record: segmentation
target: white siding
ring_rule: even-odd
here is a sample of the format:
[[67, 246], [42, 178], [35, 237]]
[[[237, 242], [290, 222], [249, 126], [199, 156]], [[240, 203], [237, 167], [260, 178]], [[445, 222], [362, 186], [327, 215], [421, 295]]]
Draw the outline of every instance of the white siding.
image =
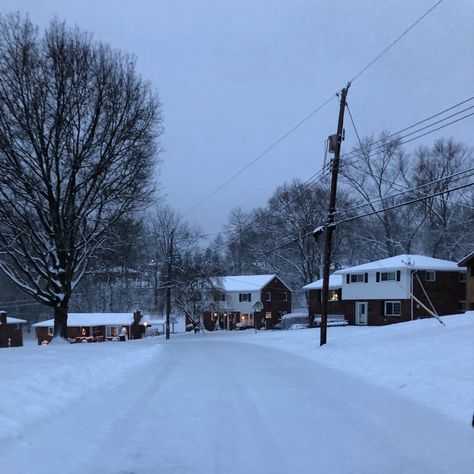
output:
[[[342, 300], [394, 300], [409, 299], [410, 295], [411, 275], [409, 270], [401, 270], [400, 281], [376, 281], [376, 271], [368, 272], [368, 282], [352, 283], [346, 284], [346, 274], [343, 274], [342, 287]], [[380, 272], [384, 271], [383, 268]]]
[[[226, 300], [223, 305], [227, 311], [235, 311], [243, 313], [253, 313], [254, 311], [253, 307], [256, 302], [260, 301], [261, 293], [260, 291], [253, 291], [255, 292], [250, 292], [251, 296], [251, 302], [239, 302], [239, 296], [240, 292], [226, 292], [225, 296]], [[250, 293], [248, 292], [241, 292], [244, 293]]]

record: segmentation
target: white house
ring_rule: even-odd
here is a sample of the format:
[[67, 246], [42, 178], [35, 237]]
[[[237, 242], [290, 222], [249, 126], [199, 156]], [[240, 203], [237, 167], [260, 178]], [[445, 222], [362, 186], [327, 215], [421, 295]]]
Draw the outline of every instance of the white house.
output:
[[213, 281], [213, 303], [211, 308], [204, 313], [204, 325], [209, 331], [217, 327], [230, 330], [240, 326], [256, 327], [258, 328], [263, 326], [270, 327], [280, 322], [282, 315], [291, 311], [291, 289], [275, 274], [268, 274], [264, 275], [245, 275], [221, 277]]

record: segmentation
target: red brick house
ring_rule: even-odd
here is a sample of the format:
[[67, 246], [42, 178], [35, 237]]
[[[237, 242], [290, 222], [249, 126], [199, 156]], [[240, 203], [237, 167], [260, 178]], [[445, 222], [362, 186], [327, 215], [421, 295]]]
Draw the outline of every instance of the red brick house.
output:
[[[140, 310], [137, 310], [133, 313], [72, 313], [68, 314], [68, 323], [67, 332], [69, 342], [102, 342], [108, 340], [132, 339], [139, 339], [144, 337], [146, 327], [152, 325], [147, 318], [143, 318]], [[49, 343], [53, 337], [54, 319], [52, 319], [33, 324], [39, 344]]]
[[291, 289], [275, 274], [269, 275], [251, 275], [227, 276], [216, 279], [212, 292], [213, 300], [210, 304], [209, 310], [204, 312], [203, 317], [204, 327], [211, 332], [217, 329], [229, 330], [253, 327], [259, 329], [264, 327], [269, 329], [280, 323], [283, 315], [291, 311]]
[[[434, 313], [441, 316], [458, 313], [463, 310], [466, 296], [466, 269], [458, 266], [455, 262], [417, 255], [404, 254], [340, 270], [334, 274], [341, 277], [340, 283], [331, 286], [330, 296], [339, 298], [329, 303], [329, 313], [343, 314], [348, 323], [354, 325], [383, 325], [429, 317]], [[317, 315], [321, 308], [319, 288], [310, 290], [310, 311]]]
[[28, 321], [22, 319], [7, 317], [7, 313], [4, 311], [0, 311], [0, 348], [14, 347], [18, 347], [23, 346], [22, 325]]
[[467, 267], [466, 276], [466, 282], [465, 305], [465, 310], [474, 310], [474, 252], [471, 252], [458, 263], [458, 267]]

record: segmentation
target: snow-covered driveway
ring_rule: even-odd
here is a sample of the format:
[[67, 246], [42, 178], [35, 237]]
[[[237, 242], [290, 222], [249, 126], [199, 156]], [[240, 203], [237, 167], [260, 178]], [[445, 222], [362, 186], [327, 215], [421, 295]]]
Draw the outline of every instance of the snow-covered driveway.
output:
[[[27, 426], [14, 439], [8, 438], [0, 442], [0, 470], [1, 474], [110, 473], [363, 473], [474, 473], [474, 430], [389, 391], [333, 369], [327, 368], [293, 354], [246, 343], [245, 338], [211, 334], [177, 336], [169, 343], [150, 339], [127, 344], [127, 352], [142, 344], [157, 352], [137, 366], [116, 372], [120, 378], [104, 386], [91, 386], [84, 397], [62, 410], [55, 411], [54, 406], [44, 399], [46, 414], [42, 422]], [[100, 349], [90, 346], [82, 349], [92, 351]]]

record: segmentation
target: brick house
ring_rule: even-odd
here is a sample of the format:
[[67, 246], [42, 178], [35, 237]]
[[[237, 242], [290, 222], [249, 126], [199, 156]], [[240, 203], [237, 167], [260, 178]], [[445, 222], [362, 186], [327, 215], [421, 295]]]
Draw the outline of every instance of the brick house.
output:
[[6, 311], [0, 311], [0, 348], [14, 347], [18, 347], [23, 346], [23, 342], [22, 325], [26, 323], [26, 320], [16, 318], [8, 317]]
[[465, 310], [474, 310], [474, 252], [471, 252], [458, 263], [458, 267], [467, 267], [466, 276], [466, 282], [465, 305]]
[[[137, 310], [133, 313], [68, 313], [67, 332], [69, 342], [100, 342], [108, 340], [119, 340], [122, 335], [129, 339], [139, 339], [143, 337], [145, 333], [146, 327], [152, 324], [147, 318], [143, 318], [140, 310]], [[42, 344], [49, 343], [53, 337], [54, 318], [31, 325], [35, 328], [38, 344]]]
[[203, 322], [206, 329], [212, 331], [216, 329], [230, 330], [247, 327], [266, 328], [271, 328], [280, 323], [282, 316], [287, 313], [291, 312], [291, 289], [275, 274], [270, 275], [253, 275], [227, 276], [216, 279], [213, 283], [212, 298], [209, 309], [203, 313]]
[[[466, 268], [458, 266], [455, 262], [417, 255], [402, 254], [397, 256], [339, 270], [333, 276], [339, 275], [342, 279], [331, 286], [331, 297], [337, 296], [339, 300], [330, 301], [328, 314], [343, 314], [350, 325], [384, 325], [432, 316], [433, 310], [439, 315], [446, 315], [458, 313], [463, 310], [466, 296]], [[321, 309], [320, 289], [323, 285], [320, 280], [312, 289], [306, 287], [310, 293], [310, 311], [314, 314], [319, 314]]]

